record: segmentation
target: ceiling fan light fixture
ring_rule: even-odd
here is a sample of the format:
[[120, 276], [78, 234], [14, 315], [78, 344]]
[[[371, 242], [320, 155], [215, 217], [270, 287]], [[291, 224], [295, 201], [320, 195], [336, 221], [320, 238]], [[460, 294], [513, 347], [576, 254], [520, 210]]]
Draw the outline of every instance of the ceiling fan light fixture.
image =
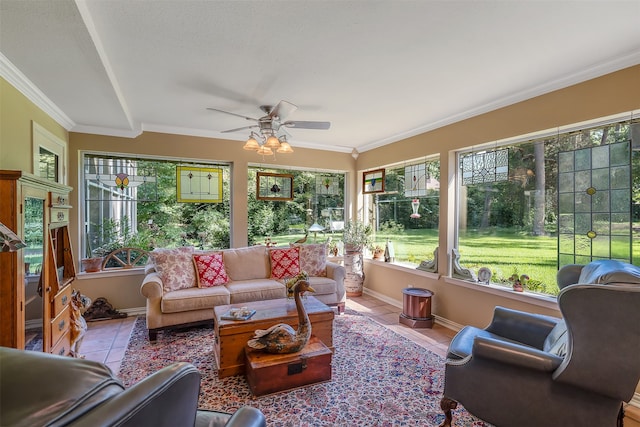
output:
[[284, 141], [282, 141], [280, 146], [277, 150], [276, 149], [277, 153], [288, 154], [293, 153], [294, 150], [292, 148], [288, 142]]
[[264, 145], [265, 147], [272, 148], [276, 149], [280, 147], [281, 144], [277, 137], [273, 135], [272, 135], [268, 137]]
[[273, 155], [273, 151], [269, 147], [265, 146], [262, 146], [257, 150], [257, 154], [265, 156], [272, 155]]
[[260, 146], [257, 140], [251, 135], [244, 145], [242, 149], [250, 151], [260, 149]]

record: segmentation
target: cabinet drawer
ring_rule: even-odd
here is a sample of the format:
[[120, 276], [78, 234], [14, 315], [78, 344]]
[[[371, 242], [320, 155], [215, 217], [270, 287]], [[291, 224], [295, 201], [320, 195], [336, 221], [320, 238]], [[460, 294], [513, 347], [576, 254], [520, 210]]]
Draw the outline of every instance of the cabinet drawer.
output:
[[50, 195], [50, 206], [53, 207], [69, 207], [69, 198], [67, 193], [61, 193], [51, 192]]
[[55, 345], [51, 348], [50, 353], [63, 356], [70, 354], [70, 348], [71, 342], [70, 335], [70, 331], [67, 331]]
[[50, 212], [51, 216], [50, 217], [51, 223], [68, 223], [69, 221], [69, 217], [70, 213], [69, 209], [65, 208], [62, 208], [52, 207]]
[[71, 295], [72, 291], [71, 286], [65, 286], [54, 298], [53, 306], [52, 311], [52, 317], [56, 317], [63, 311], [65, 307], [69, 305], [71, 301]]
[[63, 311], [51, 321], [51, 345], [55, 346], [58, 341], [65, 333], [69, 331], [70, 321], [70, 312], [69, 305], [63, 309]]

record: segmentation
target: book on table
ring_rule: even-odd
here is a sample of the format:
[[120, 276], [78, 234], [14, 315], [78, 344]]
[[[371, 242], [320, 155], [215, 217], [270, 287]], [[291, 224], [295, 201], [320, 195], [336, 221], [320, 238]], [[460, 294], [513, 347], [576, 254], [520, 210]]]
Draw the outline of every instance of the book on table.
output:
[[226, 320], [247, 320], [251, 318], [256, 312], [256, 310], [249, 310], [245, 308], [234, 308], [225, 313], [221, 317], [221, 319]]

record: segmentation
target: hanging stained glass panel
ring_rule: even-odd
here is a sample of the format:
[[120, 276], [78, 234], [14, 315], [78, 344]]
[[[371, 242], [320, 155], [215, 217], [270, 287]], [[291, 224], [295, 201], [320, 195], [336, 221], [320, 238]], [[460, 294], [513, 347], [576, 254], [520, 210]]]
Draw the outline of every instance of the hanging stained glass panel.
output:
[[316, 194], [325, 195], [335, 195], [339, 194], [340, 187], [338, 177], [328, 176], [316, 176]]
[[428, 178], [425, 163], [421, 163], [417, 164], [411, 165], [405, 167], [405, 197], [418, 197], [427, 195], [427, 180]]
[[178, 166], [176, 169], [177, 179], [177, 201], [183, 203], [222, 203], [222, 169], [217, 168]]
[[479, 152], [471, 153], [461, 157], [462, 184], [466, 185], [504, 181], [508, 180], [508, 169], [509, 165], [508, 158], [508, 149], [504, 149], [486, 152]]
[[85, 156], [84, 170], [86, 201], [120, 201], [125, 200], [143, 202], [157, 200], [157, 172], [155, 167], [147, 165], [141, 166], [137, 160], [118, 158], [104, 158]]

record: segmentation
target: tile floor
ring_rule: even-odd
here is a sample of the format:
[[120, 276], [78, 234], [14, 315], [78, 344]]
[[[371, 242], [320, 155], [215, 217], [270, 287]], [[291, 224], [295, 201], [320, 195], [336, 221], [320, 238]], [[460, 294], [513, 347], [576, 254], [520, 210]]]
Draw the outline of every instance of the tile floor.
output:
[[[431, 328], [413, 329], [399, 323], [399, 315], [403, 310], [367, 295], [359, 297], [352, 297], [347, 300], [347, 307], [368, 316], [429, 350], [444, 357], [449, 343], [455, 332], [436, 324]], [[136, 318], [131, 316], [126, 318], [93, 322], [88, 322], [88, 329], [81, 347], [81, 352], [87, 359], [106, 363], [113, 371], [117, 373], [126, 348]]]

